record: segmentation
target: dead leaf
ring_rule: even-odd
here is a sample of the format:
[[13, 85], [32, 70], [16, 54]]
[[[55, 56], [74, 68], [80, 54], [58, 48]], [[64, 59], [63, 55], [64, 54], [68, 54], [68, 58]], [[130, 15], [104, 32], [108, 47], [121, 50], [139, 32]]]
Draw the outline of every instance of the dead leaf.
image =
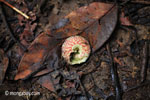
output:
[[109, 38], [114, 30], [117, 23], [117, 15], [118, 11], [117, 6], [114, 6], [114, 7], [110, 9], [110, 11], [105, 14], [100, 20], [101, 21], [96, 20], [98, 21], [94, 21], [96, 22], [94, 23], [82, 33], [80, 34], [83, 36], [88, 39], [92, 47], [92, 52], [94, 52], [100, 48]]
[[33, 76], [32, 77], [42, 76], [42, 75], [50, 73], [52, 71], [45, 69], [43, 69], [43, 70], [37, 73]]
[[128, 20], [130, 19], [126, 16], [125, 15], [123, 11], [122, 10], [120, 17], [121, 26], [122, 25], [131, 26], [133, 24]]
[[3, 50], [1, 48], [0, 51], [0, 85], [1, 85], [4, 79], [6, 71], [8, 66], [9, 60], [7, 56], [5, 55]]
[[[65, 19], [67, 19], [70, 21], [68, 22], [59, 28], [58, 28], [55, 30], [54, 31], [52, 27], [51, 34], [51, 35], [56, 37], [57, 38], [64, 38], [74, 35], [76, 35], [82, 32], [86, 29], [90, 27], [93, 23], [101, 18], [108, 12], [110, 11], [113, 6], [113, 4], [100, 3], [96, 2], [95, 3], [91, 3], [89, 6], [85, 6], [80, 8], [75, 11], [71, 12], [70, 14], [65, 17]], [[60, 23], [59, 21], [58, 23]]]
[[38, 80], [38, 83], [42, 85], [51, 91], [55, 92], [55, 90], [52, 82], [51, 79], [50, 75], [46, 75], [42, 77]]
[[47, 62], [49, 66], [47, 67], [49, 71], [57, 66], [61, 67], [59, 65], [59, 64], [61, 56], [61, 44], [63, 43], [64, 39], [70, 36], [75, 35], [81, 35], [86, 38], [90, 42], [92, 49], [93, 53], [97, 50], [108, 40], [112, 33], [116, 25], [117, 21], [117, 6], [111, 4], [101, 3], [93, 3], [88, 6], [82, 7], [66, 16], [65, 19], [69, 19], [67, 20], [63, 22], [63, 20], [60, 24], [56, 24], [60, 26], [58, 27], [53, 27], [49, 33], [43, 33], [38, 36], [30, 46], [28, 50], [30, 52], [26, 52], [22, 58], [22, 59], [19, 65], [18, 72], [15, 78], [15, 80], [22, 79], [24, 79], [28, 77], [41, 68], [41, 67], [45, 61]]
[[[103, 3], [93, 3], [88, 6], [85, 6], [80, 8], [75, 11], [72, 12], [68, 15], [65, 18], [69, 20], [69, 22], [65, 21], [67, 22], [64, 24], [59, 28], [53, 29], [53, 27], [50, 33], [52, 33], [49, 35], [53, 36], [58, 39], [66, 38], [73, 35], [81, 35], [87, 39], [90, 43], [92, 47], [92, 51], [94, 52], [102, 46], [111, 35], [116, 25], [117, 21], [117, 17], [118, 10], [116, 5], [109, 4]], [[61, 24], [57, 24], [55, 25], [60, 25]], [[57, 23], [61, 23], [63, 22], [59, 22]], [[58, 26], [54, 26], [56, 27]]]
[[[15, 80], [22, 79], [26, 78], [27, 77], [31, 74], [39, 69], [42, 65], [44, 61], [45, 61], [48, 54], [49, 52], [50, 54], [52, 49], [60, 43], [60, 41], [55, 39], [56, 38], [50, 37], [44, 33], [42, 34], [40, 34], [34, 41], [28, 49], [29, 52], [26, 52], [22, 58], [20, 63], [19, 65], [18, 72], [15, 78]], [[56, 54], [54, 53], [52, 53], [52, 54]]]

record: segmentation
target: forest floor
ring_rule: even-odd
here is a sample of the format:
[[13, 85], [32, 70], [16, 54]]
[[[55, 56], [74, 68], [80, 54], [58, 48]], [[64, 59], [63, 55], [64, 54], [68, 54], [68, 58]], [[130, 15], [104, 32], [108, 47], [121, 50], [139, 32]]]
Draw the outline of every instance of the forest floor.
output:
[[[31, 52], [26, 50], [33, 42], [38, 36], [44, 32], [48, 32], [57, 22], [73, 11], [74, 11], [83, 6], [87, 6], [93, 2], [101, 2], [111, 4], [116, 3], [112, 0], [5, 0], [15, 7], [24, 12], [32, 18], [29, 21], [13, 10], [13, 9], [2, 3], [1, 4], [1, 9], [3, 9], [0, 13], [0, 33], [0, 89], [0, 100], [65, 100], [114, 100], [119, 96], [124, 100], [150, 100], [150, 33], [150, 4], [149, 0], [118, 0], [118, 6], [119, 10], [118, 15], [123, 11], [128, 18], [132, 24], [127, 26], [123, 25], [118, 21], [116, 26], [110, 37], [96, 52], [92, 53], [90, 57], [87, 62], [81, 65], [76, 65], [66, 69], [56, 69], [55, 71], [47, 72], [43, 75], [29, 77], [25, 78], [27, 79], [15, 80], [15, 77], [18, 71], [18, 66], [20, 66], [20, 62], [25, 52]], [[14, 96], [10, 95], [6, 96], [6, 91], [11, 92], [38, 92], [41, 94], [35, 95], [24, 95], [20, 96], [16, 95]], [[52, 84], [47, 82], [46, 79], [40, 78], [51, 73], [50, 78], [55, 77], [60, 78], [57, 84]], [[3, 17], [6, 17], [8, 26], [10, 27], [6, 27]], [[69, 90], [63, 90], [64, 87], [69, 87]], [[47, 88], [47, 86], [55, 86], [55, 90], [51, 87]], [[10, 28], [12, 34], [9, 33], [8, 28]], [[56, 89], [58, 84], [61, 84], [57, 90]], [[65, 66], [69, 65], [61, 64]], [[52, 81], [58, 81], [57, 79]]]

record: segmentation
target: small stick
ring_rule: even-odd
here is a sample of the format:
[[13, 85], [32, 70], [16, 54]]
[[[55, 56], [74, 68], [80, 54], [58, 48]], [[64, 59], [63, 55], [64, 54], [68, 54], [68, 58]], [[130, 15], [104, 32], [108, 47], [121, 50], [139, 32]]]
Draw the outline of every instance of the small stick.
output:
[[148, 57], [149, 51], [148, 53], [149, 50], [148, 41], [146, 41], [143, 49], [143, 59], [141, 73], [141, 82], [144, 82], [146, 79], [147, 74], [148, 62]]
[[149, 6], [150, 2], [150, 1], [138, 0], [131, 0], [131, 3], [135, 3], [148, 4]]
[[138, 85], [132, 87], [124, 91], [124, 93], [128, 93], [129, 92], [140, 88], [146, 86], [150, 84], [150, 81], [149, 81], [142, 83]]
[[111, 49], [110, 50], [110, 46], [108, 43], [106, 47], [108, 52], [108, 53], [110, 57], [111, 62], [111, 66], [110, 67], [112, 80], [115, 86], [115, 91], [116, 89], [115, 93], [116, 91], [116, 100], [122, 100], [122, 96], [123, 94], [122, 89], [120, 84], [119, 77], [117, 71], [117, 67], [115, 63], [114, 64], [114, 60]]
[[114, 61], [120, 65], [121, 67], [123, 65], [121, 61], [119, 61], [121, 60], [116, 57], [114, 57]]
[[4, 0], [0, 0], [2, 2], [17, 12], [23, 16], [27, 19], [29, 19], [29, 16], [24, 13], [15, 7], [10, 4]]
[[150, 1], [138, 0], [123, 0], [123, 4], [122, 2], [121, 5], [124, 5], [128, 3], [128, 2], [132, 3], [136, 3], [148, 5], [150, 4]]

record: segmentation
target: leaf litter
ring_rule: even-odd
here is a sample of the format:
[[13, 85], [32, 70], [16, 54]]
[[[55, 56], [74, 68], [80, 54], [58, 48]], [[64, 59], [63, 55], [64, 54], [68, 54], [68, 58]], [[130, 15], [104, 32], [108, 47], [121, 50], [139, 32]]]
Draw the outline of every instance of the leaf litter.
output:
[[9, 61], [8, 57], [7, 57], [2, 49], [0, 49], [0, 84], [1, 86], [5, 77], [5, 75], [9, 62]]
[[[29, 52], [25, 53], [20, 63], [19, 69], [15, 79], [20, 79], [24, 78], [30, 74], [32, 73], [28, 73], [27, 75], [19, 73], [21, 72], [25, 73], [26, 69], [27, 70], [31, 72], [34, 72], [34, 70], [28, 70], [28, 68], [32, 67], [33, 63], [37, 67], [41, 65], [37, 63], [41, 63], [43, 59], [43, 57], [50, 53], [52, 48], [55, 49], [55, 46], [62, 43], [66, 37], [68, 37], [74, 35], [80, 35], [88, 39], [92, 47], [93, 53], [103, 45], [109, 38], [114, 29], [117, 22], [117, 7], [111, 4], [97, 3], [93, 3], [86, 7], [82, 7], [78, 10], [74, 12], [73, 12], [66, 17], [71, 22], [67, 22], [67, 24], [63, 24], [66, 26], [63, 26], [62, 22], [58, 22], [54, 28], [47, 33], [44, 32], [35, 39], [29, 48]], [[40, 47], [36, 47], [39, 45], [41, 45]], [[60, 59], [60, 57], [57, 57], [57, 59]], [[53, 60], [48, 60], [53, 62], [54, 58]], [[81, 15], [79, 16], [78, 14], [80, 13]], [[33, 58], [36, 60], [30, 60], [33, 59]], [[18, 77], [22, 77], [23, 78], [18, 78]], [[83, 20], [86, 20], [86, 23], [85, 21]], [[74, 20], [76, 19], [77, 21]], [[61, 51], [60, 49], [59, 52]]]
[[[85, 96], [77, 97], [79, 99], [84, 99], [88, 98], [92, 99], [92, 97], [88, 94], [86, 94], [86, 92], [80, 80], [80, 78], [82, 78], [83, 73], [79, 66], [83, 66], [81, 68], [85, 65], [85, 66], [89, 64], [89, 61], [82, 65], [78, 65], [75, 72], [73, 71], [72, 70], [72, 66], [66, 64], [61, 57], [61, 46], [64, 40], [68, 37], [74, 35], [80, 35], [84, 37], [90, 42], [92, 50], [92, 55], [94, 55], [106, 42], [109, 38], [113, 32], [115, 28], [117, 23], [118, 11], [117, 5], [97, 2], [98, 3], [93, 3], [88, 6], [84, 6], [72, 12], [65, 17], [61, 20], [55, 25], [51, 26], [51, 28], [44, 32], [39, 34], [33, 42], [33, 39], [38, 35], [33, 32], [38, 28], [36, 27], [38, 27], [35, 20], [36, 20], [36, 15], [34, 15], [34, 9], [32, 13], [25, 8], [21, 9], [24, 10], [30, 17], [33, 15], [33, 19], [29, 20], [20, 17], [19, 22], [20, 20], [20, 24], [18, 24], [18, 26], [25, 27], [23, 31], [21, 33], [19, 38], [20, 38], [22, 44], [26, 45], [27, 48], [28, 46], [28, 52], [25, 52], [23, 56], [19, 65], [17, 76], [16, 75], [15, 80], [21, 79], [23, 80], [39, 76], [37, 82], [51, 91], [56, 92], [59, 96], [63, 98], [64, 97], [69, 96], [68, 99], [74, 98], [75, 100], [76, 96], [70, 96], [73, 94], [77, 95], [81, 94]], [[132, 25], [123, 13], [120, 20], [120, 21], [122, 25], [132, 26]], [[21, 4], [25, 4], [24, 0], [23, 2], [22, 0]], [[118, 59], [120, 60], [120, 61], [116, 63], [122, 62], [122, 59]], [[59, 15], [60, 12], [55, 13]], [[91, 57], [89, 60], [92, 59]], [[122, 64], [119, 65], [122, 66]]]
[[[67, 37], [75, 35], [80, 35], [84, 37], [88, 40], [90, 44], [92, 49], [92, 53], [96, 52], [101, 47], [102, 47], [104, 43], [108, 40], [114, 30], [117, 23], [117, 18], [118, 12], [117, 5], [112, 4], [100, 3], [93, 3], [88, 6], [82, 7], [74, 11], [69, 14], [63, 19], [61, 20], [56, 24], [49, 30], [47, 32], [44, 32], [37, 37], [28, 48], [28, 52], [25, 52], [20, 62], [17, 75], [16, 74], [15, 80], [22, 79], [26, 79], [30, 77], [38, 76], [39, 75], [41, 76], [38, 80], [39, 83], [51, 91], [58, 93], [59, 96], [70, 96], [71, 94], [75, 94], [77, 95], [82, 93], [79, 87], [80, 86], [81, 86], [79, 79], [80, 78], [70, 79], [71, 77], [72, 76], [74, 77], [79, 74], [77, 72], [73, 72], [74, 73], [73, 75], [69, 74], [70, 73], [73, 73], [68, 71], [64, 72], [64, 71], [60, 72], [58, 69], [59, 67], [62, 71], [66, 65], [61, 64], [62, 60], [61, 55], [61, 46], [63, 42]], [[44, 63], [46, 63], [44, 71], [40, 74], [39, 74], [41, 69], [44, 65]], [[52, 77], [52, 74], [58, 72], [58, 77], [56, 78]], [[65, 73], [69, 73], [67, 74], [69, 79], [66, 79]], [[42, 75], [41, 77], [42, 74], [47, 74], [43, 76]]]

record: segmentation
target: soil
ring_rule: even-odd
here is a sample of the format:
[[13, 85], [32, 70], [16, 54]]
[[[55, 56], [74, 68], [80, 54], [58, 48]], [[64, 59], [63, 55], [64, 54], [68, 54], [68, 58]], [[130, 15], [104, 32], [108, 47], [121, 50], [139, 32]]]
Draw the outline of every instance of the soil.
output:
[[[150, 43], [150, 16], [149, 9], [150, 11], [150, 6], [147, 6], [147, 3], [138, 3], [139, 0], [133, 0], [135, 3], [129, 2], [127, 4], [121, 5], [126, 0], [119, 0], [120, 13], [123, 9], [127, 13], [125, 13], [133, 24], [132, 26], [123, 26], [118, 22], [114, 32], [112, 33], [111, 37], [96, 53], [92, 54], [86, 63], [70, 68], [71, 71], [82, 70], [84, 75], [81, 79], [83, 85], [85, 90], [90, 97], [91, 95], [93, 99], [88, 100], [105, 100], [102, 96], [100, 91], [102, 91], [106, 96], [110, 96], [109, 100], [114, 100], [115, 97], [109, 95], [115, 95], [115, 84], [112, 79], [111, 66], [111, 59], [107, 51], [107, 46], [109, 43], [112, 53], [116, 65], [120, 83], [123, 91], [123, 100], [150, 100], [150, 58], [148, 61], [147, 76], [145, 80], [141, 83], [141, 72], [143, 65], [144, 57], [144, 53], [145, 43]], [[17, 73], [19, 63], [23, 55], [23, 51], [17, 52], [20, 47], [11, 37], [7, 32], [7, 29], [3, 23], [0, 16], [0, 49], [2, 49], [9, 59], [9, 64], [5, 76], [3, 83], [0, 86], [0, 100], [7, 100], [11, 99], [18, 100], [61, 100], [58, 94], [55, 93], [40, 85], [37, 81], [39, 77], [31, 78], [31, 79], [15, 81], [14, 78]], [[32, 18], [31, 25], [32, 27], [36, 27], [31, 33], [29, 37], [25, 35], [25, 39], [27, 37], [26, 42], [20, 41], [24, 46], [28, 47], [37, 36], [43, 32], [45, 32], [49, 29], [66, 15], [82, 6], [85, 6], [93, 2], [100, 2], [113, 3], [113, 0], [25, 0], [21, 1], [17, 0], [14, 1], [10, 0], [6, 0], [14, 6], [23, 11], [37, 16]], [[18, 17], [20, 15], [7, 6], [3, 4], [4, 11], [6, 14], [7, 18], [15, 37], [20, 40], [25, 24], [26, 26], [27, 22], [21, 22], [23, 23], [22, 27], [19, 21], [23, 17]], [[6, 96], [5, 93], [7, 91], [13, 91], [22, 92], [26, 91], [35, 92], [40, 92], [40, 95], [26, 96]], [[86, 100], [85, 97], [80, 98], [74, 100]], [[150, 48], [146, 55], [150, 55]], [[146, 1], [150, 3], [148, 0], [144, 0]], [[65, 98], [70, 99], [67, 97], [63, 97]]]

